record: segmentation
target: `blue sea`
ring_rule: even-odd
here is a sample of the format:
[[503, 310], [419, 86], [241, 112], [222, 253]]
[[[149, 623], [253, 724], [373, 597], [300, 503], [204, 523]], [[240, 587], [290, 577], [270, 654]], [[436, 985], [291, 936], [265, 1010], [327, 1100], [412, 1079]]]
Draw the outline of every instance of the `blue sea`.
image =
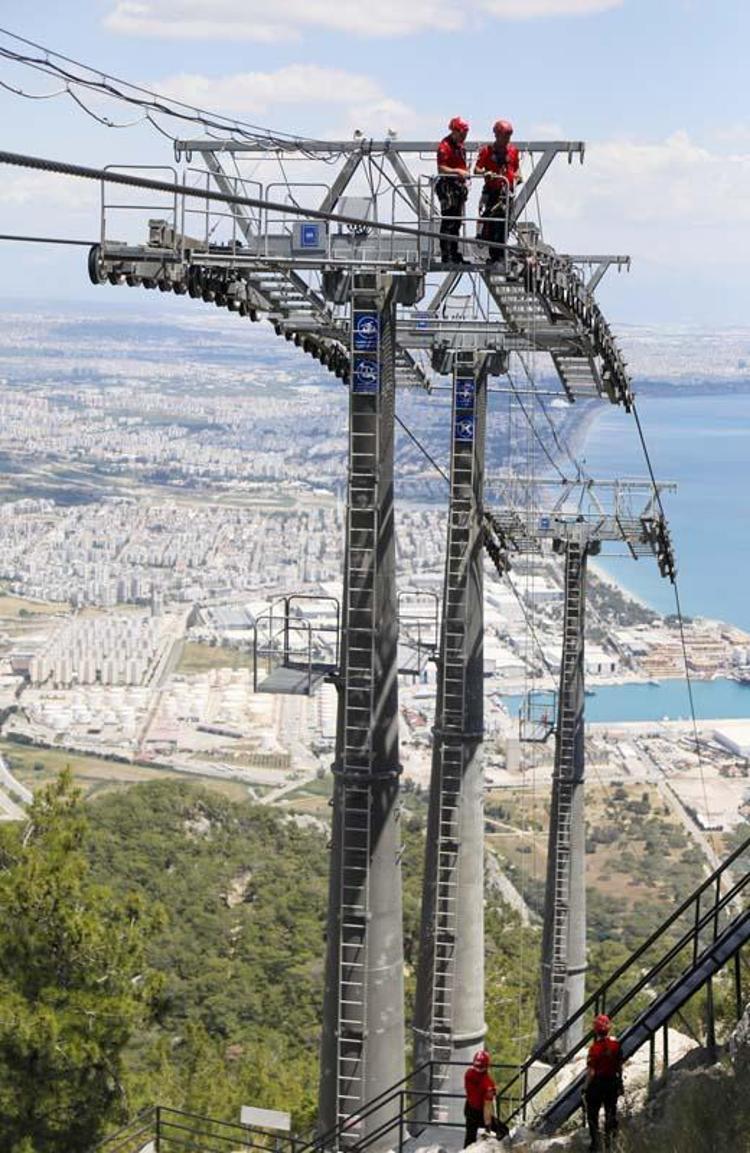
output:
[[[627, 722], [671, 720], [687, 720], [691, 717], [687, 682], [680, 679], [668, 679], [656, 684], [649, 683], [603, 686], [586, 695], [585, 710], [586, 722]], [[712, 681], [692, 681], [696, 719], [701, 720], [734, 718], [741, 719], [750, 718], [750, 687], [725, 678]], [[517, 714], [523, 698], [519, 696], [505, 696], [502, 700], [512, 715]]]
[[[678, 482], [678, 493], [663, 497], [678, 561], [678, 582], [684, 614], [722, 619], [750, 631], [750, 597], [747, 592], [750, 569], [750, 394], [640, 398], [638, 409], [657, 480]], [[587, 471], [594, 477], [647, 477], [646, 467], [633, 418], [615, 406], [603, 408], [589, 428], [583, 451]], [[674, 611], [674, 594], [669, 582], [660, 578], [655, 564], [646, 559], [597, 559], [596, 563], [606, 569], [620, 584], [665, 614]]]

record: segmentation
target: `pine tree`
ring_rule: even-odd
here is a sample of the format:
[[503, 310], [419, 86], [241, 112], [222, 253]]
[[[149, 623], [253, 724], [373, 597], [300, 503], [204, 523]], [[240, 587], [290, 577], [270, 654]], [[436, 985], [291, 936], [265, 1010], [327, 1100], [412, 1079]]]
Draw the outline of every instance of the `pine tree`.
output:
[[108, 1123], [124, 1115], [125, 1104], [121, 1073], [121, 1051], [144, 1014], [153, 992], [152, 982], [143, 971], [143, 944], [156, 918], [135, 899], [115, 901], [108, 890], [91, 882], [84, 850], [86, 825], [82, 802], [67, 772], [34, 799], [27, 827], [4, 828], [0, 842], [0, 1148], [6, 1153], [48, 1153], [91, 1148]]

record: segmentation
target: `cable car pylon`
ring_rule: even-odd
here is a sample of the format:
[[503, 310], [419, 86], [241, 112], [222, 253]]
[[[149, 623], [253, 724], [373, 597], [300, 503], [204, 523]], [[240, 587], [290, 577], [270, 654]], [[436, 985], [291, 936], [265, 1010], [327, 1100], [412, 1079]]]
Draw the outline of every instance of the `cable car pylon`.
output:
[[[562, 646], [557, 699], [554, 762], [548, 842], [538, 1013], [540, 1043], [555, 1036], [555, 1052], [561, 1053], [579, 1042], [584, 1023], [577, 1013], [585, 999], [586, 949], [585, 832], [584, 802], [585, 622], [587, 557], [598, 554], [604, 541], [624, 544], [632, 557], [654, 555], [662, 575], [674, 580], [676, 570], [669, 532], [661, 510], [661, 492], [674, 491], [674, 485], [635, 481], [598, 482], [588, 477], [562, 485], [563, 492], [550, 510], [528, 515], [522, 502], [510, 498], [517, 484], [561, 487], [559, 482], [515, 479], [507, 485], [507, 502], [489, 512], [486, 519], [492, 550], [509, 567], [513, 553], [542, 553], [546, 541], [563, 559], [564, 581]], [[559, 1032], [569, 1018], [574, 1018], [568, 1034]], [[640, 496], [642, 503], [637, 509], [632, 502]]]

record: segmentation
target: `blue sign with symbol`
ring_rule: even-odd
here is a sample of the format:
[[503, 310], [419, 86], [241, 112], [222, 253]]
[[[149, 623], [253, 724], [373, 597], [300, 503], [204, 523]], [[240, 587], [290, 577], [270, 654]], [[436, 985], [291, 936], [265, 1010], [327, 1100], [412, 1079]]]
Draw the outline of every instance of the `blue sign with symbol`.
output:
[[456, 417], [455, 424], [455, 441], [470, 442], [474, 440], [475, 423], [473, 414]]
[[379, 335], [379, 320], [377, 312], [359, 312], [354, 315], [353, 346], [355, 351], [376, 351]]
[[414, 325], [416, 329], [421, 330], [427, 329], [429, 326], [431, 315], [428, 311], [413, 310], [412, 316]]
[[300, 230], [300, 244], [302, 248], [320, 248], [320, 225], [316, 223], [306, 223], [301, 225]]
[[550, 527], [550, 518], [547, 516], [540, 517], [539, 525], [541, 530], [544, 531], [548, 530]]
[[352, 386], [352, 392], [362, 394], [377, 394], [379, 387], [379, 373], [377, 361], [368, 357], [355, 355], [353, 359]]
[[457, 409], [473, 409], [475, 397], [475, 381], [471, 378], [461, 378], [456, 381], [455, 395]]

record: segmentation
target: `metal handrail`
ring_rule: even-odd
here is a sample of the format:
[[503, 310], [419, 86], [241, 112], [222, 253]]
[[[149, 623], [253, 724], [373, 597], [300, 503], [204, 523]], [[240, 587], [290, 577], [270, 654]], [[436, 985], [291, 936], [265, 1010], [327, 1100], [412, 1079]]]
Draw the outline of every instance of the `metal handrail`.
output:
[[[736, 899], [750, 881], [750, 872], [746, 872], [722, 897], [720, 893], [721, 879], [740, 856], [750, 850], [749, 837], [705, 880], [692, 893], [586, 1000], [580, 1008], [539, 1046], [531, 1054], [519, 1068], [515, 1076], [498, 1091], [498, 1100], [504, 1099], [510, 1089], [521, 1080], [526, 1084], [528, 1072], [532, 1064], [543, 1059], [555, 1042], [568, 1033], [572, 1025], [582, 1018], [592, 1013], [603, 1012], [607, 1005], [607, 993], [624, 974], [636, 964], [653, 945], [659, 942], [673, 925], [691, 909], [695, 908], [694, 924], [609, 1009], [613, 1016], [627, 1005], [666, 967], [693, 941], [692, 969], [698, 960], [699, 935], [713, 922], [713, 939], [718, 935], [719, 914]], [[593, 1035], [589, 1029], [581, 1040], [554, 1063], [548, 1072], [531, 1090], [523, 1093], [523, 1109], [591, 1039]], [[716, 891], [712, 905], [704, 914], [700, 914], [700, 898], [715, 885]]]

